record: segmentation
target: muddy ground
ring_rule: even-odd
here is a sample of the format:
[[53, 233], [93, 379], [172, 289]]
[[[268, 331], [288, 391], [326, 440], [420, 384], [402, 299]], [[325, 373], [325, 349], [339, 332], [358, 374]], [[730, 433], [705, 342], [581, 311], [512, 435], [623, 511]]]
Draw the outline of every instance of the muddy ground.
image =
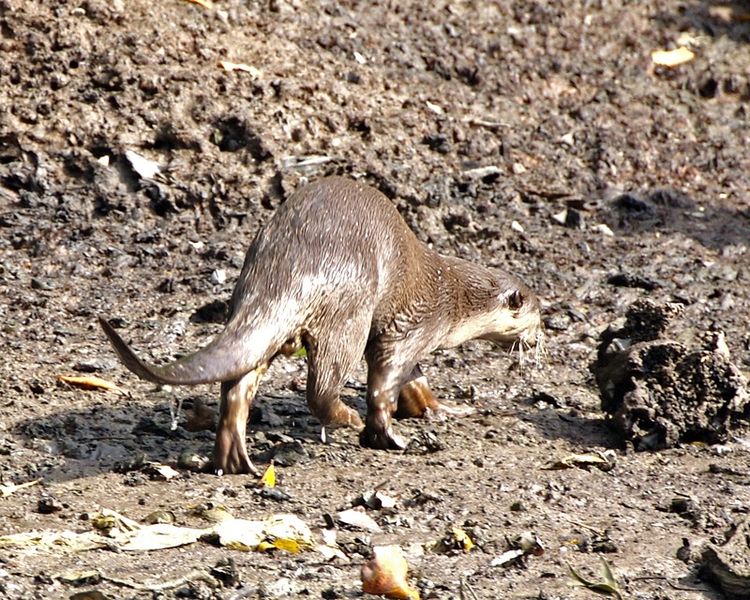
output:
[[[711, 332], [722, 331], [735, 366], [750, 372], [750, 28], [748, 4], [684, 1], [330, 2], [218, 0], [210, 10], [183, 0], [0, 1], [0, 343], [0, 484], [42, 481], [0, 499], [0, 532], [92, 529], [86, 515], [104, 506], [137, 520], [156, 510], [173, 511], [178, 524], [208, 527], [190, 508], [211, 501], [246, 519], [291, 511], [317, 530], [363, 492], [376, 486], [398, 501], [394, 511], [368, 511], [383, 528], [378, 534], [340, 528], [338, 541], [351, 560], [327, 562], [317, 553], [245, 553], [202, 543], [150, 553], [0, 547], [0, 595], [9, 598], [62, 598], [93, 589], [111, 598], [358, 598], [359, 570], [371, 544], [400, 544], [423, 598], [591, 598], [594, 592], [572, 587], [567, 565], [600, 579], [600, 556], [607, 559], [627, 599], [718, 599], [723, 595], [698, 575], [693, 551], [676, 555], [684, 543], [722, 542], [728, 528], [746, 518], [750, 502], [750, 436], [741, 422], [723, 444], [687, 443], [659, 452], [633, 452], [608, 429], [590, 368], [600, 333], [640, 297], [683, 304], [677, 325], [696, 345]], [[201, 346], [220, 329], [221, 303], [195, 317], [201, 307], [228, 299], [251, 236], [298, 183], [334, 172], [372, 183], [392, 198], [418, 236], [442, 252], [512, 270], [543, 297], [549, 354], [538, 369], [478, 342], [427, 357], [422, 365], [440, 397], [478, 409], [460, 421], [400, 421], [397, 431], [416, 442], [406, 454], [362, 449], [353, 431], [335, 431], [325, 446], [303, 400], [304, 359], [278, 361], [262, 386], [249, 438], [258, 465], [275, 455], [283, 499], [257, 493], [252, 476], [217, 477], [180, 468], [178, 478], [162, 482], [123, 467], [140, 455], [175, 466], [182, 452], [210, 454], [213, 433], [169, 429], [174, 398], [216, 406], [218, 385], [159, 392], [120, 366], [94, 318], [106, 314], [148, 360], [166, 359]], [[209, 569], [231, 557], [238, 577], [222, 588], [200, 578], [156, 593], [116, 584], [109, 577], [151, 586]], [[544, 470], [547, 462], [573, 453], [609, 449], [617, 455], [614, 469]], [[536, 533], [546, 551], [511, 566], [491, 566], [515, 535]], [[469, 552], [423, 553], [419, 544], [443, 538], [455, 526], [468, 531], [478, 546]], [[127, 394], [86, 391], [57, 383], [57, 376], [93, 372], [120, 385]], [[672, 69], [653, 65], [651, 51], [681, 46], [692, 48], [695, 59]], [[161, 166], [153, 180], [142, 179], [125, 156], [132, 151]], [[57, 575], [73, 569], [97, 569], [105, 578], [65, 584]], [[362, 367], [347, 387], [347, 400], [364, 411]], [[220, 60], [250, 67], [227, 73]]]

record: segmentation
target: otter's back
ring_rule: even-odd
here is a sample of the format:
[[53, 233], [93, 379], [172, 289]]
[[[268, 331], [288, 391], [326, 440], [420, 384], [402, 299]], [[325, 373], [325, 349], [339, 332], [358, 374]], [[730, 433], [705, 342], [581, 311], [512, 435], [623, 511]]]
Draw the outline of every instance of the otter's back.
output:
[[265, 305], [293, 301], [298, 307], [317, 306], [325, 296], [355, 295], [368, 296], [376, 304], [382, 290], [387, 288], [394, 279], [405, 277], [405, 266], [418, 243], [393, 204], [383, 194], [368, 186], [340, 177], [322, 179], [301, 188], [277, 209], [270, 221], [259, 231], [247, 253], [244, 265], [233, 296], [233, 312], [240, 306], [251, 304], [258, 311]]

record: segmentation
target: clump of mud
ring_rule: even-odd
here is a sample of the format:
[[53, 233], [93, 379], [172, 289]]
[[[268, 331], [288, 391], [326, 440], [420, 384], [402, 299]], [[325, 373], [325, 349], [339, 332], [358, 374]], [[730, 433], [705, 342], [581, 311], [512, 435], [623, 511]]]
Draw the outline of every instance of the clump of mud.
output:
[[682, 312], [682, 305], [640, 299], [629, 307], [623, 327], [610, 327], [601, 334], [597, 360], [590, 366], [600, 390], [602, 410], [609, 415], [611, 426], [621, 434], [624, 442], [631, 442], [636, 450], [654, 450], [672, 447], [682, 442], [702, 441], [711, 444], [725, 441], [729, 430], [738, 420], [750, 418], [750, 397], [747, 391], [747, 381], [732, 362], [722, 333], [713, 333], [710, 340], [697, 349], [675, 339], [690, 337], [683, 332], [670, 331], [670, 322]]

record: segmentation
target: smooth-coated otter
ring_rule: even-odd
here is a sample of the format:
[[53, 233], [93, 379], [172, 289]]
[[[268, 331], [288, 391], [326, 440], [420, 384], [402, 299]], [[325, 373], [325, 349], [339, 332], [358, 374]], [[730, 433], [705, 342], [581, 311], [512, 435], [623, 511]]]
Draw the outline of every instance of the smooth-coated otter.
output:
[[359, 439], [363, 445], [385, 449], [404, 448], [404, 442], [392, 430], [392, 415], [417, 416], [439, 407], [416, 362], [434, 349], [451, 347], [473, 338], [487, 339], [505, 346], [533, 346], [542, 334], [539, 303], [534, 293], [516, 277], [456, 258], [439, 255], [416, 238], [394, 206], [383, 194], [369, 186], [340, 177], [328, 177], [300, 188], [283, 203], [256, 236], [249, 249], [231, 299], [230, 314], [225, 329], [201, 350], [163, 366], [148, 366], [140, 360], [104, 318], [98, 319], [125, 366], [142, 378], [156, 383], [191, 385], [221, 381], [221, 407], [214, 452], [214, 466], [217, 473], [257, 473], [247, 454], [245, 439], [247, 418], [262, 374], [277, 355], [287, 354], [304, 345], [308, 360], [307, 400], [311, 411], [323, 424], [342, 424], [362, 428], [359, 414], [340, 400], [339, 393], [354, 365], [364, 354], [368, 367], [366, 420]]

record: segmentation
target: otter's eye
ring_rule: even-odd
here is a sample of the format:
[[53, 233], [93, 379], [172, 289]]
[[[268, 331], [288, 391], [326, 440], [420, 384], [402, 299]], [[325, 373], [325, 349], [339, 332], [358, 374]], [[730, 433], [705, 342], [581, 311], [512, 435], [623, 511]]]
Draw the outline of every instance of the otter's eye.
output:
[[519, 309], [523, 306], [524, 298], [522, 294], [519, 290], [515, 290], [508, 296], [508, 305], [510, 309], [515, 310]]

